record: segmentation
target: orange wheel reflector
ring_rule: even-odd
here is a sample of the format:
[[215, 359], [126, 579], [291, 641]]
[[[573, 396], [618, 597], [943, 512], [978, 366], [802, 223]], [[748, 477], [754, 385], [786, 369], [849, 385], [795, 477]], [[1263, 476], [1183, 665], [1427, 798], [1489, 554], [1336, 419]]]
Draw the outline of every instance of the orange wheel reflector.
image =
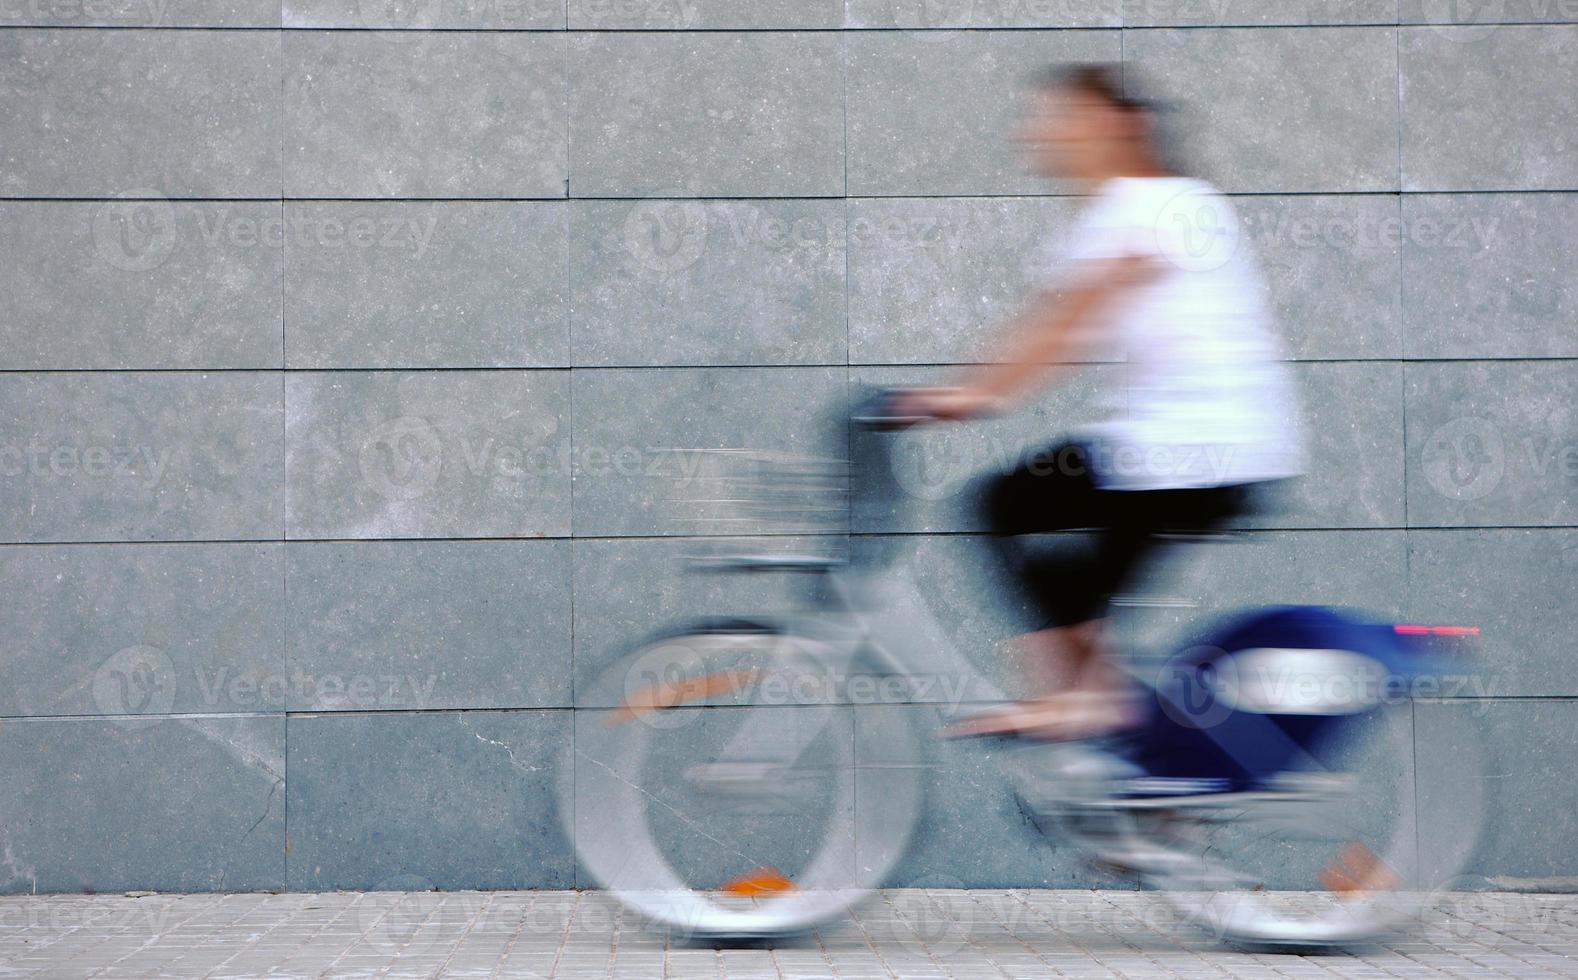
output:
[[620, 724], [637, 717], [717, 695], [729, 693], [751, 683], [759, 674], [759, 670], [751, 669], [707, 675], [675, 682], [655, 682], [631, 694], [609, 719], [609, 725]]
[[723, 891], [740, 896], [755, 896], [776, 894], [794, 890], [796, 886], [776, 868], [762, 867], [724, 883], [721, 887]]
[[1328, 865], [1318, 875], [1318, 882], [1329, 891], [1344, 895], [1365, 892], [1394, 890], [1401, 882], [1401, 877], [1367, 847], [1360, 842], [1346, 843]]

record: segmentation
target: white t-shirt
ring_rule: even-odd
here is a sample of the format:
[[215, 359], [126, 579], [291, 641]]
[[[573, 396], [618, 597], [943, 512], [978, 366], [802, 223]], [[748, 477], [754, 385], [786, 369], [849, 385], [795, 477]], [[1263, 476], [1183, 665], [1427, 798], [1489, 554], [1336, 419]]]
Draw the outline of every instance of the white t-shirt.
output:
[[1057, 274], [1060, 282], [1076, 279], [1093, 264], [1127, 255], [1153, 258], [1157, 276], [1123, 296], [1108, 326], [1125, 362], [1123, 386], [1108, 393], [1108, 421], [1094, 429], [1092, 468], [1099, 486], [1129, 490], [1217, 486], [1284, 478], [1303, 471], [1303, 451], [1292, 381], [1282, 346], [1272, 330], [1270, 311], [1254, 260], [1229, 201], [1210, 185], [1190, 178], [1117, 178], [1102, 184], [1075, 227]]

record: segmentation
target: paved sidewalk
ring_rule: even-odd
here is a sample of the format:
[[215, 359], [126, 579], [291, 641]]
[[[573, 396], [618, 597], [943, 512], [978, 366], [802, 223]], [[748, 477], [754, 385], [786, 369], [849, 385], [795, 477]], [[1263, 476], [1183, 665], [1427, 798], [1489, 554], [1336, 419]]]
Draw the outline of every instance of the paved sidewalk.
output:
[[1578, 977], [1578, 896], [1480, 894], [1447, 896], [1413, 936], [1351, 953], [1304, 956], [1228, 950], [1177, 924], [1158, 896], [1127, 891], [886, 891], [848, 922], [802, 941], [765, 948], [718, 950], [675, 944], [621, 911], [603, 894], [566, 892], [0, 897], [0, 977], [234, 978], [257, 977], [704, 977], [991, 978], [1010, 977], [1325, 977]]

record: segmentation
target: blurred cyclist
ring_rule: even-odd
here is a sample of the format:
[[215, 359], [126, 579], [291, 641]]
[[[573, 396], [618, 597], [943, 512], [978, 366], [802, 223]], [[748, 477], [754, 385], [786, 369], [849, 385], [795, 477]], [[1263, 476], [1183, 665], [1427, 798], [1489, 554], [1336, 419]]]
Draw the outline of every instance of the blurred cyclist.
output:
[[[1123, 673], [1103, 652], [1102, 626], [1109, 598], [1134, 576], [1164, 531], [1210, 530], [1246, 513], [1253, 485], [1297, 475], [1303, 461], [1291, 383], [1253, 260], [1240, 246], [1230, 202], [1210, 185], [1173, 171], [1159, 149], [1154, 111], [1128, 91], [1115, 67], [1088, 65], [1052, 70], [1036, 80], [1020, 136], [1040, 174], [1072, 180], [1089, 200], [1047, 284], [1009, 326], [997, 357], [969, 372], [958, 387], [911, 390], [900, 397], [897, 414], [958, 421], [1001, 411], [1072, 361], [1095, 353], [1119, 358], [1122, 383], [1109, 393], [1107, 422], [1036, 455], [993, 483], [985, 499], [990, 526], [1001, 539], [1012, 568], [1028, 587], [1050, 627], [1024, 637], [1034, 699], [954, 726], [953, 734], [1025, 733], [1054, 738], [1080, 738], [1111, 732], [1139, 719]], [[1094, 529], [1098, 543], [1088, 564], [1038, 558], [1023, 535], [1066, 529]]]

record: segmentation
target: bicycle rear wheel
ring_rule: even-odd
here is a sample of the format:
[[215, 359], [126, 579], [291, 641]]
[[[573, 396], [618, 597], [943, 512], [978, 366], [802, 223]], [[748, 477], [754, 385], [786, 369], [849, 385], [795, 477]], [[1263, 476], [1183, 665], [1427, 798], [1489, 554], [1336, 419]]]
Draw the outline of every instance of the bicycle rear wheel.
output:
[[1435, 890], [1449, 884], [1467, 860], [1478, 829], [1479, 800], [1468, 792], [1461, 798], [1453, 834], [1443, 839], [1419, 839], [1412, 752], [1413, 706], [1405, 702], [1350, 720], [1312, 752], [1311, 767], [1290, 773], [1266, 791], [1167, 801], [1129, 811], [1135, 832], [1165, 855], [1150, 870], [1149, 878], [1180, 911], [1219, 938], [1247, 944], [1309, 946], [1354, 944], [1396, 931], [1414, 923]]
[[[1445, 834], [1432, 814], [1432, 838], [1421, 837], [1414, 767], [1414, 703], [1403, 693], [1451, 661], [1401, 642], [1395, 628], [1355, 613], [1319, 607], [1289, 606], [1252, 610], [1210, 625], [1198, 642], [1169, 659], [1154, 685], [1155, 705], [1148, 727], [1130, 743], [1130, 757], [1144, 777], [1119, 785], [1108, 803], [1122, 818], [1118, 860], [1130, 849], [1135, 864], [1185, 912], [1220, 937], [1251, 943], [1315, 945], [1361, 942], [1410, 923], [1432, 891], [1451, 881], [1466, 861], [1478, 833], [1478, 781], [1465, 780], [1452, 828]], [[1482, 762], [1464, 758], [1463, 772], [1479, 772]]]

